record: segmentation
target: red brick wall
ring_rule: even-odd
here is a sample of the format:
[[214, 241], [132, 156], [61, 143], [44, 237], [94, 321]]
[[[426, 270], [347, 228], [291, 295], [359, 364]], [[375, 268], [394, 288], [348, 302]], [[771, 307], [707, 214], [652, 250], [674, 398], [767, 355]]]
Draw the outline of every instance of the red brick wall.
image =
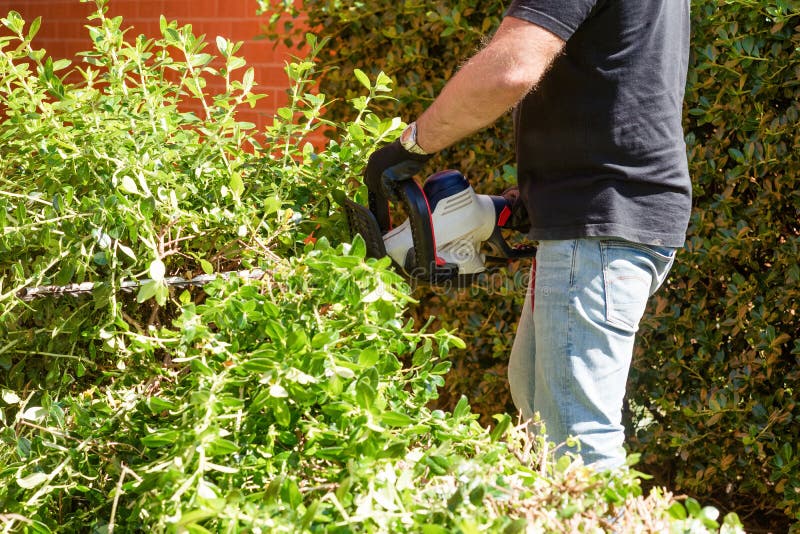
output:
[[[205, 51], [214, 55], [219, 55], [214, 41], [217, 34], [236, 42], [245, 42], [237, 54], [245, 59], [249, 66], [255, 67], [256, 92], [270, 95], [260, 101], [253, 111], [242, 108], [239, 119], [255, 123], [260, 128], [270, 121], [276, 108], [286, 102], [285, 91], [288, 81], [283, 69], [286, 60], [295, 52], [281, 45], [273, 49], [273, 42], [253, 39], [260, 33], [260, 25], [266, 24], [266, 16], [256, 16], [257, 4], [255, 0], [110, 0], [108, 16], [123, 16], [123, 27], [132, 27], [128, 35], [144, 34], [149, 37], [159, 37], [159, 17], [162, 13], [169, 21], [177, 20], [179, 25], [192, 24], [194, 35], [205, 34], [208, 45]], [[11, 10], [18, 11], [28, 23], [39, 16], [43, 17], [41, 28], [35, 40], [37, 46], [45, 49], [53, 58], [72, 58], [77, 51], [88, 49], [91, 45], [86, 28], [86, 17], [94, 11], [94, 3], [82, 3], [77, 0], [0, 0], [0, 16], [4, 17]]]

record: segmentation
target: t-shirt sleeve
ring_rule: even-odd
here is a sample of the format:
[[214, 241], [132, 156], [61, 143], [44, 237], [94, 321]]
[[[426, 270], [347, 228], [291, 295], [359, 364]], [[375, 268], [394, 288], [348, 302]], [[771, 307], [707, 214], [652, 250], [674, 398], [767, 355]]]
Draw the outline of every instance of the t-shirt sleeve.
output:
[[513, 0], [505, 15], [510, 16], [531, 22], [553, 33], [566, 41], [589, 16], [599, 0]]

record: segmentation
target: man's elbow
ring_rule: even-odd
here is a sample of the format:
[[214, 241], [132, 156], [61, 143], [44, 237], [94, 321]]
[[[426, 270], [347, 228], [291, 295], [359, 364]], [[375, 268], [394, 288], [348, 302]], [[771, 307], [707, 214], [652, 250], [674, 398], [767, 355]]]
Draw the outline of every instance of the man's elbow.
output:
[[497, 83], [502, 90], [524, 95], [535, 87], [557, 56], [562, 52], [565, 42], [557, 36], [542, 28], [533, 24], [509, 17], [505, 19], [500, 29], [488, 48], [495, 64], [498, 77]]
[[504, 70], [497, 81], [497, 90], [520, 99], [533, 90], [539, 82], [547, 69], [547, 65], [516, 65]]
[[516, 67], [503, 72], [498, 81], [499, 89], [504, 92], [523, 96], [532, 90], [537, 84], [541, 78], [542, 72], [535, 69]]

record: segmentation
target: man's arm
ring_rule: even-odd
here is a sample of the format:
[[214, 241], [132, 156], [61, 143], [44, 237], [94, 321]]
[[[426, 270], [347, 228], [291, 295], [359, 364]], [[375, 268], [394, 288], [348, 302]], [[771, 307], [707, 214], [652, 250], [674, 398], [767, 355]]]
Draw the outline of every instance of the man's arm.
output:
[[[416, 120], [416, 140], [411, 133], [407, 140], [411, 146], [399, 139], [372, 153], [365, 168], [364, 179], [372, 195], [371, 208], [377, 209], [385, 203], [386, 198], [392, 198], [393, 188], [386, 180], [396, 181], [410, 179], [434, 153], [490, 124], [514, 106], [536, 85], [552, 61], [560, 52], [565, 44], [564, 40], [539, 26], [517, 18], [507, 16], [488, 45], [469, 60], [447, 84], [431, 106]], [[384, 172], [390, 168], [397, 170], [390, 177]]]
[[512, 17], [506, 17], [488, 45], [469, 60], [446, 85], [434, 102], [417, 120], [417, 144], [428, 153], [436, 152], [492, 123], [519, 102], [538, 82], [552, 61], [561, 51], [565, 43], [561, 38], [535, 24]]

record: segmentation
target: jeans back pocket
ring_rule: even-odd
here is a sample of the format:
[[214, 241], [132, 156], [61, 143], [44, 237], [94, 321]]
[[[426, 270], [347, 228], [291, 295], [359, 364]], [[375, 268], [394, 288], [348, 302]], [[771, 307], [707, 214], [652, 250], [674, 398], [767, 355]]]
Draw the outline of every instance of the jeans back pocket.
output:
[[606, 301], [606, 320], [609, 325], [629, 332], [637, 332], [640, 319], [643, 315], [648, 299], [664, 281], [675, 258], [675, 249], [645, 245], [621, 240], [602, 240], [601, 245]]

